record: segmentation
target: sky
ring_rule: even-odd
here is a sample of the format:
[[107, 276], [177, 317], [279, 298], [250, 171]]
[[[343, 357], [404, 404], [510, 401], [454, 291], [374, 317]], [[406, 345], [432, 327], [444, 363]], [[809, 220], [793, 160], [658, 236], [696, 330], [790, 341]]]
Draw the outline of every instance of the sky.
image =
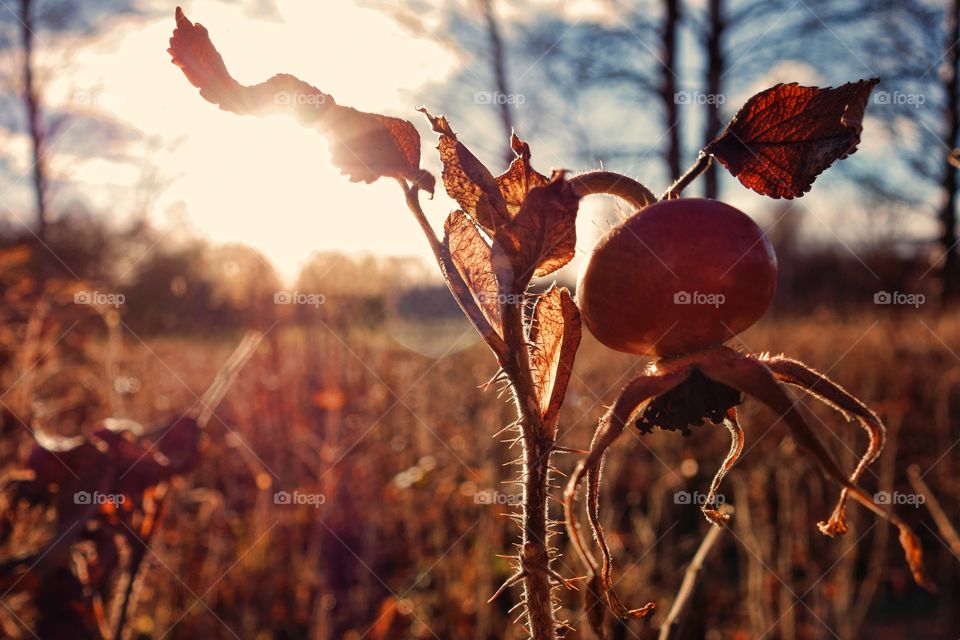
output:
[[[289, 281], [314, 251], [332, 250], [430, 256], [426, 241], [406, 210], [396, 183], [385, 179], [371, 185], [349, 183], [330, 163], [326, 139], [283, 116], [241, 117], [221, 111], [201, 98], [165, 53], [173, 27], [173, 1], [142, 0], [142, 14], [117, 17], [91, 35], [44, 36], [37, 44], [50, 106], [83, 115], [103, 128], [103, 135], [82, 140], [68, 125], [53, 140], [53, 174], [76, 185], [68, 197], [80, 199], [94, 212], [109, 211], [116, 219], [145, 216], [172, 236], [186, 229], [219, 243], [244, 242], [262, 252]], [[181, 3], [189, 19], [205, 24], [234, 77], [248, 85], [281, 72], [291, 73], [333, 95], [338, 103], [410, 119], [423, 133], [423, 165], [439, 176], [434, 134], [414, 108], [422, 103], [436, 110], [427, 96], [437, 87], [448, 93], [469, 62], [437, 42], [413, 36], [392, 18], [360, 5], [363, 0], [285, 1], [190, 0]], [[0, 185], [0, 203], [10, 214], [30, 216], [29, 149], [26, 135], [2, 128], [0, 138], [11, 170], [22, 177]], [[845, 207], [854, 195], [828, 172], [802, 201], [811, 233], [829, 241], [842, 238], [830, 213]], [[547, 120], [532, 116], [534, 105], [519, 106], [518, 119], [531, 134], [534, 166], [543, 172], [570, 165], [562, 147], [549, 134]], [[735, 103], [777, 81], [797, 80], [811, 84], [831, 84], [807, 64], [786, 60], [727, 98]], [[490, 157], [500, 143], [481, 126], [496, 122], [492, 108], [477, 122], [453, 122], [462, 139]], [[583, 255], [606, 226], [597, 199], [587, 199], [583, 204], [577, 253]], [[727, 181], [723, 197], [758, 218], [775, 209], [774, 204]], [[896, 144], [867, 118], [861, 154], [887, 155]], [[437, 228], [454, 205], [440, 190], [436, 198], [424, 206]], [[514, 71], [519, 85], [540, 71], [523, 60]], [[568, 11], [585, 11], [595, 3], [571, 3]], [[595, 107], [586, 117], [612, 113]], [[921, 224], [920, 233], [931, 233], [929, 221]], [[657, 193], [666, 185], [653, 183], [648, 185]], [[511, 19], [509, 3], [503, 19]], [[504, 167], [490, 165], [495, 174]]]
[[[315, 250], [368, 251], [429, 256], [425, 241], [406, 210], [396, 182], [382, 180], [373, 185], [350, 184], [330, 163], [326, 139], [283, 116], [260, 118], [234, 116], [206, 103], [171, 62], [166, 50], [174, 24], [172, 3], [156, 3], [169, 6], [169, 16], [120, 18], [105, 33], [74, 43], [69, 58], [70, 72], [54, 75], [46, 91], [51, 103], [98, 114], [132, 129], [137, 141], [120, 145], [106, 145], [101, 158], [71, 153], [54, 139], [55, 172], [84, 185], [83, 194], [93, 210], [110, 209], [119, 216], [136, 214], [136, 193], [145, 176], [144, 165], [158, 166], [164, 185], [146, 212], [160, 227], [177, 228], [180, 223], [218, 242], [242, 242], [261, 250], [286, 278], [295, 275], [300, 264]], [[293, 73], [333, 95], [340, 104], [407, 117], [428, 133], [411, 95], [425, 83], [442, 81], [458, 64], [437, 44], [411, 38], [389, 18], [348, 0], [316, 2], [284, 2], [265, 15], [254, 12], [250, 3], [231, 4], [201, 0], [182, 3], [187, 16], [206, 25], [235, 78], [249, 85], [281, 72]], [[6, 133], [8, 149], [24, 173], [29, 166], [26, 136]], [[62, 65], [63, 53], [50, 47], [40, 64]], [[357, 49], [376, 42], [378, 57]], [[30, 201], [23, 183], [18, 198], [23, 205]], [[425, 156], [435, 144], [426, 138]]]

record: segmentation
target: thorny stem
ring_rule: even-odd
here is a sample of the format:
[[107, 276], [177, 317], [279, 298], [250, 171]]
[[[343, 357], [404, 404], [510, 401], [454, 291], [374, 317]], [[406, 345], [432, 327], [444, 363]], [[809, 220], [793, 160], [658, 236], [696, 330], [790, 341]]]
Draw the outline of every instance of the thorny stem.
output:
[[518, 411], [523, 450], [522, 547], [520, 557], [520, 568], [524, 575], [524, 597], [529, 631], [535, 640], [553, 640], [556, 636], [548, 543], [548, 490], [550, 474], [550, 456], [555, 440], [555, 431], [545, 425], [540, 414], [529, 363], [529, 355], [523, 327], [523, 309], [520, 304], [504, 305], [503, 315], [504, 339], [512, 359], [504, 365], [504, 369], [511, 382]]
[[619, 173], [600, 170], [581, 174], [573, 177], [567, 181], [580, 196], [595, 194], [607, 194], [619, 197], [638, 210], [653, 203], [657, 200], [653, 194], [647, 187], [635, 180]]
[[544, 424], [540, 413], [531, 372], [523, 320], [523, 306], [517, 304], [505, 305], [503, 311], [503, 338], [498, 334], [484, 317], [455, 266], [448, 250], [438, 239], [419, 204], [418, 189], [401, 181], [407, 204], [427, 238], [439, 266], [452, 293], [463, 311], [490, 346], [510, 382], [519, 415], [518, 423], [523, 447], [523, 485], [522, 546], [518, 561], [520, 565], [518, 576], [522, 576], [524, 584], [524, 597], [529, 631], [535, 640], [554, 640], [556, 636], [549, 551], [548, 544], [548, 491], [550, 475], [550, 458], [555, 441], [555, 431]]
[[712, 156], [702, 151], [701, 151], [696, 162], [665, 191], [660, 197], [661, 200], [665, 199], [678, 197], [681, 192], [694, 180], [707, 170], [712, 162]]

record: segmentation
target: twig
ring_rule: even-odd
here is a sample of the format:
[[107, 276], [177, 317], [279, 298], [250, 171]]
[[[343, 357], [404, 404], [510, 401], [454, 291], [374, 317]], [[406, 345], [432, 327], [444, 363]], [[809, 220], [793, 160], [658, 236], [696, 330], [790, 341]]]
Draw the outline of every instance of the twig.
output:
[[[678, 635], [681, 627], [682, 617], [694, 592], [697, 579], [710, 552], [726, 528], [725, 526], [711, 526], [709, 531], [705, 536], [686, 571], [679, 590], [659, 632], [658, 640], [670, 640]], [[733, 512], [733, 507], [727, 504], [723, 504], [717, 510], [728, 519]]]
[[911, 465], [908, 469], [908, 479], [916, 492], [924, 496], [926, 505], [937, 526], [941, 536], [948, 544], [951, 551], [955, 556], [960, 557], [960, 536], [949, 520], [938, 500], [925, 482], [917, 465]]
[[[255, 353], [263, 337], [263, 333], [256, 331], [248, 331], [228, 358], [218, 370], [213, 381], [201, 398], [199, 404], [200, 408], [196, 420], [201, 429], [205, 428], [214, 414], [215, 410], [235, 381], [240, 371]], [[166, 484], [157, 485], [156, 495], [151, 498], [154, 502], [151, 526], [139, 536], [131, 535], [126, 536], [133, 549], [130, 562], [128, 581], [125, 586], [116, 617], [114, 640], [119, 640], [124, 633], [131, 607], [135, 605], [134, 596], [136, 582], [140, 577], [149, 542], [160, 524], [167, 495]]]
[[204, 429], [214, 414], [216, 408], [235, 381], [239, 372], [255, 353], [263, 337], [263, 333], [256, 331], [248, 331], [238, 345], [218, 371], [213, 382], [200, 399], [200, 408], [197, 418], [197, 424]]
[[696, 162], [662, 194], [659, 199], [661, 200], [678, 197], [681, 192], [694, 180], [707, 170], [710, 166], [712, 162], [712, 156], [701, 151]]

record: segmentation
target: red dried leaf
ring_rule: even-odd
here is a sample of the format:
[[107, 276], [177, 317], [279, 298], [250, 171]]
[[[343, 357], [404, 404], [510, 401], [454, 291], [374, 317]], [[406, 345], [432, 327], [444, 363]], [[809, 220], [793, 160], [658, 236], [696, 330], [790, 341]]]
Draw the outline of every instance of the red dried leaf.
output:
[[705, 152], [714, 156], [746, 187], [773, 198], [792, 198], [801, 196], [809, 190], [815, 178], [835, 161], [854, 153], [860, 141], [863, 117], [869, 95], [879, 78], [844, 84], [835, 88], [805, 87], [795, 83], [777, 85], [750, 98], [720, 135], [705, 148]]
[[472, 219], [462, 211], [458, 210], [451, 213], [444, 224], [445, 233], [444, 242], [456, 267], [472, 294], [484, 316], [496, 333], [502, 337], [503, 333], [502, 316], [502, 308], [498, 283], [492, 264], [492, 251], [490, 245], [484, 240]]
[[549, 182], [548, 178], [534, 170], [530, 164], [531, 151], [528, 144], [513, 133], [511, 140], [511, 147], [518, 156], [511, 164], [507, 171], [496, 178], [496, 182], [506, 202], [507, 210], [511, 216], [516, 216], [523, 204], [527, 195], [532, 188], [542, 186]]
[[551, 428], [555, 427], [571, 375], [576, 354], [582, 335], [582, 326], [579, 311], [568, 290], [554, 287], [541, 297], [535, 307], [528, 337], [531, 344], [530, 365], [541, 414], [545, 424]]
[[181, 68], [189, 81], [199, 89], [202, 97], [223, 109], [237, 114], [263, 116], [274, 112], [294, 116], [301, 124], [322, 127], [332, 140], [332, 159], [335, 165], [353, 181], [372, 182], [381, 177], [405, 178], [432, 195], [435, 184], [434, 176], [420, 169], [420, 138], [414, 126], [406, 120], [360, 111], [337, 104], [333, 97], [291, 75], [279, 74], [260, 84], [249, 86], [242, 85], [231, 76], [203, 25], [191, 23], [178, 6], [176, 13], [176, 27], [168, 50], [174, 63]]
[[433, 116], [424, 108], [419, 109], [429, 120], [435, 132], [439, 134], [439, 143], [437, 148], [443, 165], [442, 178], [444, 186], [449, 196], [454, 199], [465, 212], [475, 219], [480, 226], [492, 234], [511, 219], [507, 204], [496, 180], [490, 172], [469, 149], [460, 142], [444, 116]]
[[523, 292], [533, 276], [540, 277], [554, 272], [569, 262], [574, 256], [576, 240], [576, 219], [580, 197], [569, 184], [562, 171], [556, 173], [546, 185], [532, 188], [518, 214], [496, 233], [493, 252], [493, 262], [501, 287], [512, 293]]

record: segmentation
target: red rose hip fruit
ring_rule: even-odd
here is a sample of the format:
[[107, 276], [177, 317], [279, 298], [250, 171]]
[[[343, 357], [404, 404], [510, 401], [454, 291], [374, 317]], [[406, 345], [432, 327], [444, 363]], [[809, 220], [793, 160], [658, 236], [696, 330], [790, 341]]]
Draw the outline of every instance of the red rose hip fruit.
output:
[[606, 234], [593, 249], [579, 280], [577, 295], [582, 317], [589, 330], [602, 344], [619, 351], [641, 355], [664, 356], [679, 355], [718, 346], [752, 325], [762, 316], [771, 303], [776, 288], [777, 264], [774, 249], [759, 226], [742, 211], [721, 202], [707, 199], [690, 198], [662, 201], [644, 208]]

